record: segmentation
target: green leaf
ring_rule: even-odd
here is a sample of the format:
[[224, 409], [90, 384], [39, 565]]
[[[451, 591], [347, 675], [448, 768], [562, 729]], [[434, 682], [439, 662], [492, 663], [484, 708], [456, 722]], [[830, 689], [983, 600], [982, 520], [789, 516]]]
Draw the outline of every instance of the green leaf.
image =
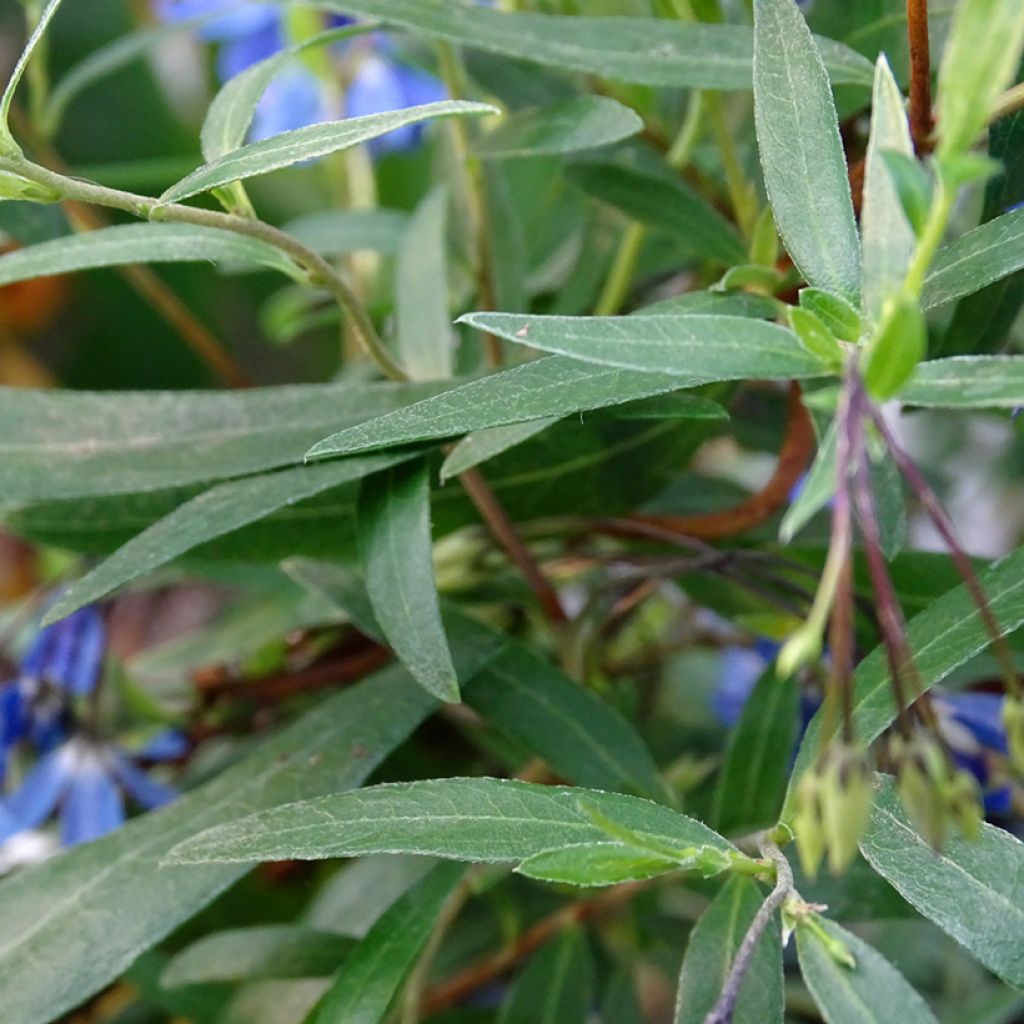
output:
[[181, 844], [171, 855], [175, 863], [244, 862], [285, 859], [319, 859], [381, 852], [414, 853], [475, 862], [518, 862], [554, 848], [605, 841], [605, 834], [579, 806], [583, 798], [611, 818], [653, 839], [681, 846], [711, 846], [728, 850], [729, 844], [705, 826], [656, 803], [634, 797], [591, 790], [484, 778], [480, 779], [445, 779], [375, 786], [354, 793], [289, 804], [212, 829]]
[[393, 998], [429, 940], [445, 907], [462, 880], [466, 868], [456, 864], [439, 864], [385, 912], [345, 962], [331, 987], [307, 1018], [308, 1024], [377, 1024], [384, 1019]]
[[[887, 1024], [892, 1021], [908, 1024], [938, 1024], [936, 1019], [922, 998], [892, 964], [863, 940], [830, 920], [815, 915], [812, 924], [798, 924], [796, 935], [801, 973], [828, 1024]], [[816, 928], [821, 928], [831, 940], [845, 946], [856, 962], [855, 968], [837, 962]]]
[[161, 975], [161, 985], [166, 988], [215, 982], [236, 982], [257, 979], [277, 979], [323, 977], [333, 974], [355, 944], [348, 938], [299, 926], [272, 925], [218, 931], [197, 941], [172, 958]]
[[940, 250], [926, 279], [922, 299], [924, 308], [931, 309], [979, 291], [988, 285], [1024, 268], [1024, 208], [1006, 213], [964, 234]]
[[821, 440], [813, 463], [796, 498], [790, 505], [782, 519], [779, 531], [780, 540], [785, 544], [789, 544], [800, 530], [809, 522], [811, 518], [827, 505], [835, 493], [838, 481], [837, 456], [837, 424], [834, 418]]
[[[676, 1024], [702, 1024], [719, 998], [739, 945], [763, 902], [760, 888], [748, 878], [732, 877], [698, 921], [690, 937], [680, 975], [676, 1003]], [[760, 940], [749, 970], [744, 979], [732, 1020], [734, 1024], [781, 1024], [783, 1017], [783, 989], [781, 931], [777, 924], [770, 924]]]
[[683, 387], [723, 380], [808, 378], [828, 375], [829, 369], [805, 350], [791, 332], [775, 324], [734, 316], [674, 316], [584, 317], [534, 316], [497, 313], [470, 313], [458, 321], [529, 347], [593, 363], [647, 372], [676, 374], [689, 380]]
[[443, 484], [469, 469], [473, 468], [534, 437], [559, 421], [560, 417], [556, 416], [526, 422], [482, 429], [469, 434], [457, 442], [446, 457], [439, 470], [439, 481]]
[[440, 700], [458, 703], [459, 689], [441, 617], [433, 568], [430, 517], [430, 489], [428, 467], [421, 459], [406, 465], [391, 466], [365, 480], [360, 491], [358, 514], [359, 545], [368, 594], [381, 629], [399, 659], [426, 690]]
[[639, 1005], [637, 986], [631, 967], [621, 966], [616, 968], [606, 988], [601, 1004], [600, 1021], [604, 1024], [635, 1024], [642, 1019], [642, 1010]]
[[410, 404], [369, 422], [361, 428], [343, 430], [315, 444], [306, 454], [307, 459], [369, 451], [419, 441], [442, 439], [492, 427], [551, 419], [667, 392], [692, 385], [668, 374], [636, 373], [584, 364], [571, 359], [545, 359], [531, 361], [451, 389], [426, 401]]
[[662, 300], [637, 310], [635, 315], [651, 316], [658, 315], [705, 314], [743, 316], [759, 319], [774, 319], [780, 314], [781, 304], [773, 298], [740, 291], [725, 293], [706, 290], [697, 290]]
[[899, 290], [913, 258], [917, 242], [914, 229], [907, 217], [885, 155], [894, 152], [912, 159], [914, 152], [902, 94], [894, 78], [886, 58], [883, 54], [878, 57], [873, 95], [871, 132], [866, 159], [861, 225], [862, 240], [863, 303], [866, 316], [879, 321], [885, 301]]
[[909, 382], [927, 350], [927, 324], [917, 299], [901, 298], [884, 321], [881, 328], [870, 341], [864, 359], [864, 383], [870, 396], [880, 401], [889, 399], [900, 393]]
[[477, 140], [473, 147], [476, 154], [486, 159], [566, 154], [609, 145], [640, 133], [644, 127], [643, 120], [634, 110], [608, 97], [587, 95], [556, 102], [547, 106], [518, 111], [508, 117], [495, 129]]
[[880, 455], [871, 457], [869, 468], [881, 538], [881, 544], [884, 555], [890, 561], [896, 557], [906, 542], [907, 530], [906, 502], [902, 473], [888, 448], [884, 448]]
[[10, 115], [14, 96], [25, 72], [40, 42], [61, 5], [62, 0], [49, 0], [39, 13], [37, 21], [28, 40], [15, 65], [0, 97], [0, 132], [1, 148], [9, 154], [21, 152], [10, 134]]
[[216, 161], [241, 147], [250, 128], [258, 103], [274, 78], [302, 53], [312, 48], [329, 44], [366, 31], [366, 26], [351, 26], [319, 33], [297, 45], [285, 48], [228, 79], [211, 102], [200, 133], [201, 153], [208, 164]]
[[517, 981], [498, 1018], [498, 1024], [587, 1024], [594, 997], [594, 965], [584, 932], [576, 926], [564, 931], [551, 943], [541, 948]]
[[142, 492], [212, 481], [300, 463], [307, 447], [329, 432], [449, 389], [451, 384], [351, 383], [320, 385], [296, 385], [235, 391], [81, 392], [0, 388], [0, 459], [4, 465], [3, 498], [8, 502]]
[[578, 845], [541, 853], [529, 858], [516, 867], [516, 872], [534, 880], [584, 887], [598, 887], [645, 880], [680, 869], [680, 862], [614, 842]]
[[[475, 5], [454, 5], [446, 0], [320, 0], [318, 6], [372, 19], [422, 35], [566, 70], [580, 71], [604, 78], [672, 88], [750, 89], [752, 38], [749, 29], [739, 26], [714, 25], [625, 17], [579, 17], [521, 13], [511, 14]], [[870, 86], [871, 63], [845, 46], [823, 38], [817, 42], [835, 81]]]
[[499, 113], [497, 109], [489, 105], [460, 101], [442, 101], [390, 112], [308, 126], [274, 136], [239, 148], [202, 166], [166, 191], [159, 199], [164, 203], [176, 202], [222, 186], [368, 142], [397, 129], [435, 118], [458, 116], [473, 116]]
[[326, 979], [304, 979], [289, 981], [257, 981], [238, 989], [227, 1010], [217, 1018], [216, 1024], [293, 1024], [304, 1019], [322, 995], [329, 983]]
[[[958, 586], [933, 602], [908, 623], [908, 637], [924, 687], [931, 688], [990, 645], [988, 633], [965, 586]], [[860, 664], [854, 676], [853, 721], [855, 733], [861, 743], [870, 744], [892, 723], [896, 714], [890, 689], [888, 669], [883, 648], [875, 648]], [[990, 609], [1004, 636], [1024, 624], [1024, 549], [1019, 549], [979, 575], [981, 583], [988, 598]], [[819, 711], [806, 730], [791, 777], [784, 818], [788, 820], [797, 783], [817, 753], [822, 716]]]
[[634, 168], [611, 163], [583, 162], [571, 166], [567, 172], [568, 178], [587, 193], [613, 206], [635, 220], [670, 234], [682, 243], [693, 256], [727, 266], [746, 260], [745, 245], [730, 223], [700, 195], [678, 178], [663, 177]]
[[941, 852], [934, 851], [906, 819], [893, 785], [887, 780], [876, 798], [869, 826], [861, 841], [861, 849], [871, 866], [923, 915], [953, 937], [994, 973], [1019, 989], [1024, 981], [1024, 844], [1004, 830], [985, 824], [979, 840], [967, 840], [958, 836], [949, 839]]
[[853, 305], [838, 296], [817, 288], [807, 287], [799, 291], [799, 303], [801, 307], [815, 314], [837, 338], [852, 342], [858, 341], [864, 330], [862, 318]]
[[[239, 878], [244, 870], [236, 867], [157, 867], [171, 847], [202, 829], [243, 813], [299, 797], [329, 793], [360, 785], [380, 763], [437, 705], [396, 666], [341, 694], [319, 702], [316, 708], [227, 771], [158, 812], [145, 815], [97, 841], [67, 851], [52, 860], [5, 880], [0, 888], [0, 988], [5, 1024], [47, 1024], [111, 982], [138, 957]], [[463, 651], [466, 674], [494, 651]], [[110, 911], [113, 906], [132, 907], [112, 929]]]
[[776, 822], [785, 795], [789, 764], [797, 734], [800, 688], [793, 678], [779, 679], [773, 665], [758, 681], [745, 704], [738, 725], [731, 735], [725, 761], [717, 785], [713, 821], [717, 830], [724, 834], [734, 834], [771, 826]]
[[360, 251], [369, 251], [390, 254], [398, 251], [408, 227], [409, 217], [404, 211], [377, 208], [372, 210], [329, 210], [308, 214], [286, 223], [282, 230], [323, 256], [337, 256]]
[[301, 279], [302, 273], [284, 253], [269, 244], [215, 228], [174, 224], [128, 224], [103, 228], [14, 250], [0, 256], [0, 286], [39, 277], [90, 269], [140, 263], [183, 262], [249, 264], [275, 270], [296, 279]]
[[448, 195], [444, 186], [438, 186], [420, 204], [411, 221], [398, 252], [395, 287], [396, 336], [400, 363], [413, 380], [443, 380], [452, 376], [453, 346], [446, 261], [446, 226], [448, 211]]
[[1024, 43], [1024, 8], [1015, 0], [964, 0], [957, 4], [939, 72], [936, 100], [938, 118], [939, 160], [968, 152], [985, 128], [1000, 93], [1011, 84], [1017, 72]]
[[907, 404], [955, 409], [990, 408], [1014, 408], [1024, 403], [1024, 356], [964, 356], [931, 361], [919, 365], [912, 379], [898, 398]]
[[857, 303], [861, 292], [860, 249], [849, 186], [847, 167], [828, 78], [804, 18], [793, 0], [755, 0], [754, 98], [757, 135], [765, 181], [778, 229], [792, 259], [807, 282]]
[[338, 486], [381, 471], [409, 456], [397, 455], [345, 460], [320, 466], [304, 466], [223, 483], [188, 501], [135, 537], [66, 590], [47, 612], [47, 621], [56, 621], [80, 607], [106, 596], [117, 588], [165, 564], [210, 540], [259, 520], [280, 509]]

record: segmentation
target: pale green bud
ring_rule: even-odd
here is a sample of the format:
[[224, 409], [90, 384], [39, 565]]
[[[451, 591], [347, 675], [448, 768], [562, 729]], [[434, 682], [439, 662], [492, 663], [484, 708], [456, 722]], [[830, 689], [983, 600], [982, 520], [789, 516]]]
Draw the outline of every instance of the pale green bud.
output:
[[823, 775], [821, 801], [830, 872], [837, 875], [846, 870], [856, 857], [859, 841], [867, 825], [873, 800], [873, 789], [871, 775], [864, 751], [844, 744], [837, 744], [828, 751]]

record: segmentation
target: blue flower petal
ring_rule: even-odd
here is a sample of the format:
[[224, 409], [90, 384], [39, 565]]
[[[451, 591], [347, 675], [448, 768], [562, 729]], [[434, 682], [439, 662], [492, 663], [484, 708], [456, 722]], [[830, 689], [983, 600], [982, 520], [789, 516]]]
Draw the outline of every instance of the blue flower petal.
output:
[[717, 686], [712, 697], [712, 709], [721, 723], [731, 727], [739, 721], [744, 706], [757, 681], [764, 672], [768, 663], [758, 652], [742, 647], [729, 647], [722, 652], [719, 665]]
[[981, 744], [995, 751], [1006, 754], [1008, 749], [1005, 728], [1002, 721], [1002, 711], [1004, 699], [1002, 695], [989, 693], [944, 693], [936, 699], [947, 706], [953, 719], [971, 732]]
[[208, 40], [222, 40], [234, 38], [254, 32], [279, 21], [280, 11], [274, 4], [268, 3], [239, 4], [239, 0], [156, 0], [155, 11], [158, 18], [166, 22], [178, 22], [208, 15], [213, 16], [211, 21], [204, 23], [199, 30], [202, 37]]
[[321, 86], [315, 75], [304, 67], [296, 66], [284, 71], [274, 79], [257, 105], [249, 138], [254, 142], [288, 131], [294, 130], [330, 119]]
[[72, 747], [65, 745], [42, 758], [28, 774], [18, 788], [7, 801], [7, 810], [19, 823], [22, 828], [35, 828], [44, 822], [53, 812], [73, 778], [76, 757]]
[[66, 846], [72, 846], [98, 838], [121, 826], [125, 818], [121, 792], [98, 755], [90, 754], [83, 757], [61, 806], [61, 829], [62, 843]]
[[173, 761], [185, 756], [191, 748], [191, 743], [187, 735], [179, 729], [168, 728], [153, 736], [142, 748], [135, 751], [134, 757], [149, 761]]
[[273, 20], [253, 31], [226, 39], [219, 50], [216, 63], [218, 78], [224, 83], [254, 64], [274, 55], [282, 49], [283, 43], [279, 21]]
[[23, 678], [36, 684], [45, 682], [77, 695], [90, 692], [99, 680], [106, 644], [106, 632], [102, 612], [94, 606], [86, 606], [65, 619], [40, 630], [22, 661], [21, 670]]
[[113, 769], [125, 789], [139, 804], [148, 809], [153, 809], [163, 806], [178, 797], [177, 791], [151, 778], [122, 754], [118, 753], [114, 755]]

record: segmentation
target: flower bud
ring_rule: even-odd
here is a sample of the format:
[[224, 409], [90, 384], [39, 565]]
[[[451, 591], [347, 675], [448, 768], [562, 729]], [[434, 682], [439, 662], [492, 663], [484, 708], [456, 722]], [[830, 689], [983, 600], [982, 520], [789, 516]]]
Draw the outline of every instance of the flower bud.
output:
[[1003, 703], [1002, 720], [1006, 732], [1007, 744], [1011, 762], [1015, 770], [1019, 773], [1024, 773], [1024, 700], [1020, 696], [1008, 695]]
[[796, 838], [798, 854], [803, 871], [810, 878], [815, 878], [822, 859], [825, 853], [825, 833], [821, 803], [821, 779], [819, 775], [819, 765], [815, 764], [807, 770], [798, 783], [795, 798], [795, 810], [792, 822], [792, 828]]
[[24, 200], [39, 203], [48, 203], [60, 201], [62, 195], [56, 190], [47, 186], [24, 178], [19, 175], [10, 172], [0, 171], [0, 200]]
[[777, 658], [777, 672], [780, 678], [790, 678], [802, 667], [818, 659], [822, 651], [822, 642], [820, 631], [808, 622], [793, 634], [782, 647]]
[[843, 872], [856, 857], [859, 841], [867, 825], [873, 799], [873, 791], [871, 775], [864, 752], [858, 748], [842, 743], [833, 746], [828, 752], [824, 770], [821, 800], [830, 871], [837, 875]]

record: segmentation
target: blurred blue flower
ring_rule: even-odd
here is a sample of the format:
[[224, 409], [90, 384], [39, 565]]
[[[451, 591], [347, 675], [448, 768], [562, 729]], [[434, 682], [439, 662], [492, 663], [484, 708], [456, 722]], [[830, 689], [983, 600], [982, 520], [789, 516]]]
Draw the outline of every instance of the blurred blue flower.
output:
[[982, 790], [986, 813], [1004, 816], [1012, 810], [1012, 789], [1008, 782], [997, 782], [993, 779], [989, 754], [1008, 755], [1006, 732], [1002, 722], [1003, 696], [995, 693], [969, 692], [954, 693], [934, 690], [933, 703], [939, 719], [939, 728], [956, 762], [976, 777]]
[[38, 828], [55, 812], [59, 813], [62, 844], [71, 846], [98, 838], [119, 827], [125, 820], [124, 794], [128, 795], [143, 808], [152, 809], [166, 804], [177, 795], [174, 790], [152, 779], [141, 770], [132, 758], [115, 745], [77, 736], [41, 758], [0, 809], [0, 843], [22, 830]]
[[[400, 62], [385, 34], [375, 33], [346, 41], [337, 49], [354, 62], [354, 71], [344, 96], [344, 110], [338, 109], [331, 89], [299, 61], [275, 77], [257, 106], [249, 138], [254, 141], [345, 115], [355, 117], [401, 109], [446, 98], [443, 84], [433, 76]], [[286, 44], [279, 5], [258, 3], [239, 8], [234, 0], [155, 0], [157, 16], [166, 21], [180, 21], [210, 15], [199, 31], [202, 38], [219, 43], [216, 72], [225, 82], [250, 66], [280, 51]], [[375, 154], [414, 147], [422, 136], [422, 126], [408, 126], [370, 143], [370, 151]], [[327, 24], [331, 27], [348, 24], [352, 19], [332, 15]]]

